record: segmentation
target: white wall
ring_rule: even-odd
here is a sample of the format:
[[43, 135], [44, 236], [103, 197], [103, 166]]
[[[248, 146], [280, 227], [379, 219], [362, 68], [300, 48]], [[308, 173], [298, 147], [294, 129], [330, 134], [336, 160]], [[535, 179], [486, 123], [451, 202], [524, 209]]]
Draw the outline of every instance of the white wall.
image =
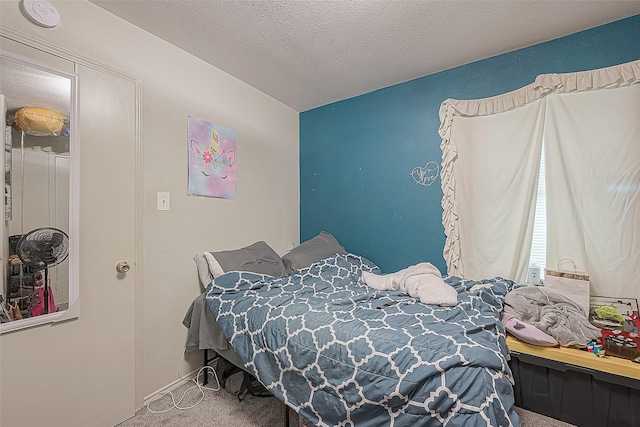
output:
[[[138, 402], [176, 380], [176, 366], [185, 343], [186, 329], [181, 322], [189, 304], [201, 291], [192, 257], [198, 251], [230, 249], [265, 240], [277, 251], [299, 239], [299, 198], [298, 115], [295, 111], [233, 77], [84, 0], [72, 1], [51, 1], [61, 14], [61, 25], [55, 29], [42, 29], [31, 24], [20, 14], [17, 1], [1, 1], [0, 6], [0, 25], [23, 33], [136, 76], [142, 80], [141, 132], [143, 187], [143, 237], [142, 241], [143, 297], [141, 303], [142, 343], [136, 350], [143, 353], [143, 368], [135, 374], [141, 376], [142, 390], [136, 397]], [[228, 200], [187, 196], [187, 154], [186, 127], [189, 114], [237, 131], [238, 157], [238, 188], [236, 200]], [[156, 195], [159, 191], [171, 193], [171, 211], [156, 212]], [[187, 358], [194, 361], [181, 367], [183, 374], [195, 369], [202, 359], [199, 354]]]

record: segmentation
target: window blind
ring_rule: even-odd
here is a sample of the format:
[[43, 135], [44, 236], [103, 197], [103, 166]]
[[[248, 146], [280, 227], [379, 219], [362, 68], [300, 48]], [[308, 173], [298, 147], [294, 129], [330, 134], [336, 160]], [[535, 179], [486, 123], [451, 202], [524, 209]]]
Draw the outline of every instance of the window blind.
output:
[[530, 267], [540, 267], [540, 279], [544, 279], [544, 270], [546, 266], [546, 246], [547, 238], [546, 215], [546, 190], [545, 167], [545, 162], [544, 141], [543, 141], [540, 164], [538, 183], [536, 206], [533, 233], [530, 259], [529, 263]]

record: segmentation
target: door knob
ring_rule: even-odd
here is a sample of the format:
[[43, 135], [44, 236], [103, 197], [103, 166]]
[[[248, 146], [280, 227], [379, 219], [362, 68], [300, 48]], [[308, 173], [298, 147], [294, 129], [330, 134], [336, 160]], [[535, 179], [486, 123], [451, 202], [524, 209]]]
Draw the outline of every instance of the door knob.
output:
[[131, 268], [127, 261], [120, 261], [116, 266], [116, 271], [119, 273], [127, 273], [130, 269]]

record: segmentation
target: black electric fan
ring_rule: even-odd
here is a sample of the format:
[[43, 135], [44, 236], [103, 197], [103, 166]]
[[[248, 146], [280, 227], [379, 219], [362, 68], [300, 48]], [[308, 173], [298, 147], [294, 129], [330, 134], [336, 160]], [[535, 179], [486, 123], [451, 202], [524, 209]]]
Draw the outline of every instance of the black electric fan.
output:
[[18, 256], [24, 265], [31, 267], [37, 270], [44, 270], [44, 312], [46, 315], [49, 311], [49, 294], [48, 269], [59, 264], [65, 260], [68, 256], [69, 242], [68, 235], [63, 231], [56, 228], [44, 227], [32, 230], [20, 238], [16, 246]]

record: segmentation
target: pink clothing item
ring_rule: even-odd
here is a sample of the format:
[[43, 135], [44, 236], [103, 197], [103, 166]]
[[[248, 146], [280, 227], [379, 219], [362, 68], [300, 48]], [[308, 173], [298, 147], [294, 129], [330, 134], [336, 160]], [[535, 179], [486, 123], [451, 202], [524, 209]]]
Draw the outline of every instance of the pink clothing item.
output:
[[[44, 300], [45, 302], [44, 291], [44, 287], [38, 288], [38, 292], [40, 303], [32, 309], [32, 316], [37, 316], [45, 314], [45, 307]], [[48, 313], [53, 313], [58, 311], [58, 307], [55, 305], [53, 293], [51, 289], [49, 289], [48, 296]]]

